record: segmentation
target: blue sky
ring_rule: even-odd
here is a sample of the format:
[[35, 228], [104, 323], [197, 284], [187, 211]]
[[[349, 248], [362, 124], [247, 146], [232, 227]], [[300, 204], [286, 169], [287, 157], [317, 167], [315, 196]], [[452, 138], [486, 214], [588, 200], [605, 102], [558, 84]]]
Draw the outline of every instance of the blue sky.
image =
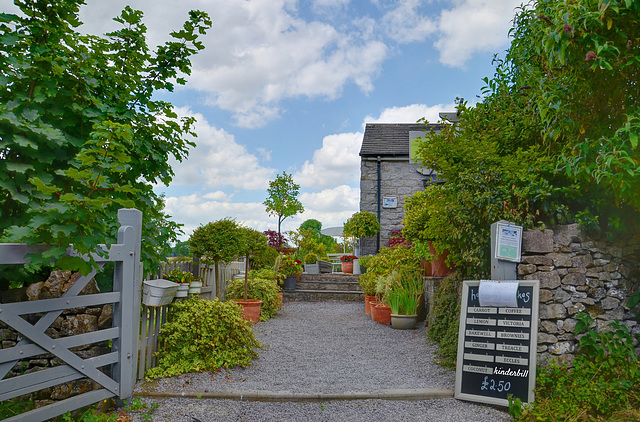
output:
[[[283, 230], [296, 229], [306, 219], [315, 218], [328, 227], [340, 225], [359, 208], [359, 152], [365, 122], [413, 122], [422, 117], [435, 122], [439, 111], [453, 111], [455, 97], [462, 97], [474, 104], [483, 84], [482, 78], [493, 74], [492, 57], [508, 48], [508, 32], [518, 0], [316, 0], [306, 1], [284, 0], [89, 0], [81, 11], [83, 31], [102, 35], [115, 27], [111, 19], [127, 4], [144, 12], [151, 46], [166, 40], [170, 31], [179, 29], [192, 8], [208, 12], [214, 25], [203, 40], [207, 48], [192, 60], [193, 71], [186, 86], [161, 96], [175, 105], [180, 114], [197, 116], [197, 145], [187, 161], [173, 165], [176, 175], [170, 186], [156, 186], [156, 191], [166, 194], [166, 209], [176, 222], [184, 224], [185, 240], [194, 228], [228, 216], [258, 230], [277, 229], [277, 218], [267, 216], [263, 204], [268, 184], [279, 173], [286, 170], [302, 188], [300, 198], [306, 212], [284, 221]], [[9, 0], [0, 0], [2, 10], [10, 11], [14, 7]]]

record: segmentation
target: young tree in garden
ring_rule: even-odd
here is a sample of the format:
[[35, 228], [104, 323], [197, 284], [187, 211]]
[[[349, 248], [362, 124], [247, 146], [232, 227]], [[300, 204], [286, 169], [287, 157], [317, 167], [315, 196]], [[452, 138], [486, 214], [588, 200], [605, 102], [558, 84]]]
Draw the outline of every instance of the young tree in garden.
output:
[[275, 180], [269, 182], [268, 197], [263, 204], [264, 204], [269, 215], [278, 217], [278, 234], [280, 235], [282, 222], [288, 217], [295, 215], [304, 211], [304, 207], [298, 199], [300, 185], [295, 184], [291, 175], [284, 172], [276, 176]]
[[175, 84], [184, 84], [191, 67], [190, 57], [205, 47], [198, 39], [212, 24], [205, 12], [191, 11], [182, 29], [171, 33], [172, 40], [151, 51], [146, 43], [142, 13], [127, 6], [116, 19], [121, 28], [102, 37], [77, 33], [80, 0], [54, 2], [16, 1], [22, 15], [0, 14], [0, 185], [0, 236], [1, 240], [58, 245], [31, 260], [47, 265], [57, 260], [57, 266], [87, 273], [91, 267], [79, 258], [62, 257], [69, 243], [79, 253], [93, 252], [97, 244], [116, 239], [118, 207], [135, 207], [143, 212], [142, 259], [147, 270], [152, 270], [151, 264], [166, 256], [180, 228], [163, 211], [163, 198], [152, 190], [154, 183], [170, 183], [173, 175], [169, 162], [171, 156], [180, 161], [187, 157], [194, 118], [178, 118], [172, 104], [153, 98], [157, 90], [172, 91]]
[[237, 256], [242, 254], [245, 247], [244, 242], [243, 231], [236, 221], [232, 219], [226, 218], [220, 220], [202, 225], [195, 229], [189, 239], [189, 244], [192, 254], [206, 264], [214, 264], [214, 269], [216, 276], [216, 296], [221, 298], [222, 294], [220, 281], [219, 263], [227, 263]]
[[240, 228], [243, 239], [241, 247], [241, 252], [245, 257], [245, 269], [244, 292], [244, 301], [248, 301], [248, 295], [247, 291], [248, 287], [249, 260], [251, 255], [258, 254], [268, 247], [269, 249], [267, 237], [262, 233], [254, 229], [243, 227]]

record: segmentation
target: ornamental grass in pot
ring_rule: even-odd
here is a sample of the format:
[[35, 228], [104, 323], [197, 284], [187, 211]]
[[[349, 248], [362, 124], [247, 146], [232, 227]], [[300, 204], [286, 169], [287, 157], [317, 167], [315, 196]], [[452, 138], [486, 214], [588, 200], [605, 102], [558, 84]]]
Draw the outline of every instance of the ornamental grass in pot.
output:
[[391, 309], [391, 323], [394, 329], [414, 329], [418, 318], [417, 312], [423, 288], [422, 285], [422, 273], [418, 270], [401, 269], [392, 273], [385, 294], [386, 299]]

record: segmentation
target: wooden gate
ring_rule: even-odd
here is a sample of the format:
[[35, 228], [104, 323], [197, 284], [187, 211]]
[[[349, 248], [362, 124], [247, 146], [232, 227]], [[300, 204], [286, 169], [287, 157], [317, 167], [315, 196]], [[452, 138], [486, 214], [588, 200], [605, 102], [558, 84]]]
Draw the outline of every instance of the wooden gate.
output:
[[[81, 277], [59, 298], [16, 303], [0, 304], [0, 320], [17, 332], [23, 338], [13, 347], [0, 350], [0, 401], [9, 399], [83, 378], [87, 378], [100, 385], [99, 389], [92, 390], [11, 418], [5, 421], [43, 421], [110, 397], [128, 398], [132, 396], [136, 376], [137, 346], [140, 312], [140, 232], [143, 213], [134, 209], [121, 209], [118, 214], [119, 228], [117, 243], [108, 248], [100, 245], [106, 256], [92, 255], [101, 268], [107, 262], [114, 262], [113, 292], [78, 296], [80, 292], [95, 275], [96, 271]], [[111, 328], [62, 338], [51, 338], [45, 332], [64, 310], [81, 307], [113, 304], [113, 323]], [[55, 355], [63, 364], [36, 372], [4, 379], [10, 370], [19, 362], [44, 354]], [[45, 250], [46, 246], [31, 247], [21, 244], [0, 244], [0, 264], [24, 264], [29, 262], [26, 254]], [[108, 341], [112, 342], [110, 352], [96, 357], [84, 359], [69, 349], [78, 346]], [[22, 316], [31, 314], [43, 314], [35, 324], [28, 323]], [[77, 255], [69, 248], [69, 255]], [[105, 367], [110, 367], [110, 371], [101, 371]]]

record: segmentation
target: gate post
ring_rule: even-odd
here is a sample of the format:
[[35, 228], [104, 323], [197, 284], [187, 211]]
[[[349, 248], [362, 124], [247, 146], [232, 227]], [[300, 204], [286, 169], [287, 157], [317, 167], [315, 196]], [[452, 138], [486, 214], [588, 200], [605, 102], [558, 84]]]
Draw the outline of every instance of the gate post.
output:
[[124, 277], [120, 280], [121, 292], [121, 308], [119, 313], [114, 312], [114, 326], [117, 318], [121, 318], [117, 322], [121, 329], [120, 346], [126, 346], [121, 352], [119, 374], [117, 374], [121, 387], [119, 398], [131, 398], [136, 380], [138, 355], [138, 341], [140, 326], [140, 315], [142, 280], [142, 274], [140, 262], [141, 246], [142, 212], [136, 209], [119, 209], [118, 214], [118, 221], [122, 227], [118, 233], [118, 242], [129, 244], [129, 239], [120, 239], [130, 232], [126, 230], [127, 226], [133, 228], [131, 248], [130, 268], [123, 268], [119, 271], [116, 264], [116, 270], [114, 274], [114, 289], [117, 283], [116, 277]]

